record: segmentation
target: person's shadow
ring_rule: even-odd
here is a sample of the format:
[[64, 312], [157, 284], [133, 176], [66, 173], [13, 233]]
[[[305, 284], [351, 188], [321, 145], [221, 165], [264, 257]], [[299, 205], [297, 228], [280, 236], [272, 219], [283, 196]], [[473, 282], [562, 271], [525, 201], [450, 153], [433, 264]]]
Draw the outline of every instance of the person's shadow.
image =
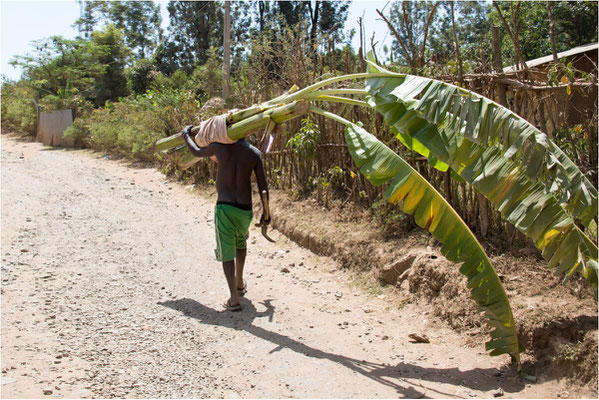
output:
[[[392, 365], [377, 363], [326, 352], [309, 346], [294, 339], [252, 324], [254, 319], [267, 317], [271, 322], [275, 312], [275, 308], [272, 304], [272, 300], [268, 299], [260, 303], [267, 309], [259, 312], [248, 298], [242, 298], [243, 311], [235, 313], [215, 310], [189, 298], [182, 299], [165, 301], [158, 304], [180, 312], [184, 315], [196, 319], [203, 324], [215, 325], [245, 331], [257, 337], [277, 345], [270, 353], [286, 348], [313, 358], [325, 359], [338, 363], [377, 382], [393, 388], [405, 398], [424, 398], [428, 389], [423, 386], [418, 390], [411, 386], [412, 382], [405, 381], [405, 387], [395, 382], [405, 379], [416, 379], [467, 387], [474, 390], [485, 391], [493, 390], [500, 387], [507, 392], [518, 392], [524, 388], [524, 384], [518, 379], [505, 379], [515, 374], [514, 369], [508, 366], [504, 366], [500, 369], [494, 368], [483, 369], [477, 368], [466, 371], [461, 371], [457, 368], [427, 368], [402, 362]], [[436, 391], [440, 394], [450, 396], [454, 394]], [[500, 375], [504, 376], [501, 383], [496, 381]]]

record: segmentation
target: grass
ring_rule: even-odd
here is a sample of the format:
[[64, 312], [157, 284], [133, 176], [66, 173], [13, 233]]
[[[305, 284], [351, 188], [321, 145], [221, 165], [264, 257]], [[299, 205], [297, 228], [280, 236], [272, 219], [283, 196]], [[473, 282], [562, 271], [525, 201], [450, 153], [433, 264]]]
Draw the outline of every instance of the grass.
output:
[[364, 273], [361, 273], [356, 275], [353, 279], [349, 280], [347, 284], [350, 288], [360, 290], [370, 296], [375, 297], [388, 294], [390, 291], [390, 289], [383, 286], [379, 283], [377, 279], [371, 279], [373, 278]]

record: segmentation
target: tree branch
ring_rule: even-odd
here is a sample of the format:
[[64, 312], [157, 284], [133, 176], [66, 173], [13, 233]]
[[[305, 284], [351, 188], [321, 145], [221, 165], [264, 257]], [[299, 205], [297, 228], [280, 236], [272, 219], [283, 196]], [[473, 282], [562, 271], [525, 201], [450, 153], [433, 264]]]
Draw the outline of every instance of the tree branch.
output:
[[[424, 57], [425, 49], [427, 38], [429, 27], [432, 21], [432, 19], [436, 10], [436, 9], [440, 3], [441, 2], [436, 2], [428, 16], [426, 24], [424, 30], [424, 36], [420, 54], [419, 56], [420, 60], [420, 66], [421, 68], [424, 64]], [[451, 2], [452, 8], [453, 11], [453, 2]]]
[[381, 16], [399, 43], [403, 50], [406, 55], [406, 57], [410, 66], [413, 66], [412, 59], [408, 50], [404, 42], [401, 38], [399, 34], [388, 19], [383, 15], [381, 11], [377, 9], [377, 13]]

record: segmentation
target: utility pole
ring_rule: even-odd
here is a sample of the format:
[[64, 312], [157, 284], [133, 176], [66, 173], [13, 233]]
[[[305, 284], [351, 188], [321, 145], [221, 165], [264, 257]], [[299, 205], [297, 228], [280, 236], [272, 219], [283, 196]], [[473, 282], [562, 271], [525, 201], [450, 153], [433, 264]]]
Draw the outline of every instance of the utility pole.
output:
[[227, 105], [230, 93], [230, 50], [231, 30], [230, 7], [230, 1], [225, 0], [224, 5], [224, 41], [223, 45], [224, 49], [223, 58], [223, 87], [222, 96]]

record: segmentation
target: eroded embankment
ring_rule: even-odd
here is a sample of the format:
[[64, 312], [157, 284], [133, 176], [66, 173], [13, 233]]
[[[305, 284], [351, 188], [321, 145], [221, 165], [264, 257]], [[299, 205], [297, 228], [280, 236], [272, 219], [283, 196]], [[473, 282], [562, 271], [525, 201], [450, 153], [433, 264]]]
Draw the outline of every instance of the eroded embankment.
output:
[[[394, 294], [403, 301], [416, 302], [444, 320], [452, 327], [478, 342], [487, 341], [487, 329], [484, 319], [469, 296], [465, 277], [459, 273], [457, 265], [448, 261], [441, 255], [439, 246], [429, 234], [418, 228], [401, 238], [389, 240], [384, 239], [380, 228], [365, 215], [361, 216], [351, 207], [325, 209], [313, 200], [291, 201], [285, 193], [276, 191], [271, 194], [273, 226], [286, 236], [317, 254], [334, 257], [343, 267], [364, 275], [382, 285], [392, 286]], [[591, 289], [579, 280], [563, 286], [559, 277], [549, 271], [539, 252], [527, 248], [523, 256], [506, 254], [490, 257], [503, 283], [511, 303], [518, 329], [520, 342], [525, 349], [522, 358], [526, 367], [531, 373], [548, 378], [568, 377], [575, 383], [597, 388], [597, 303], [593, 298]]]

